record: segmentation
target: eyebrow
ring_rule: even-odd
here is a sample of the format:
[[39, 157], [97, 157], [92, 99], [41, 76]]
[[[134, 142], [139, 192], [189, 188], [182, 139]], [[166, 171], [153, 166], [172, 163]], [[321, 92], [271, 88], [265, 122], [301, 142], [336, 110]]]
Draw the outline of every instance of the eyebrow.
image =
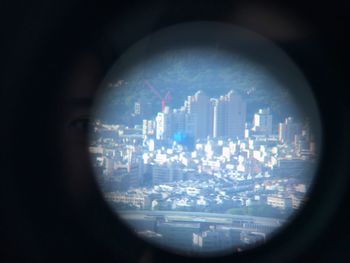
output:
[[93, 103], [93, 99], [89, 97], [74, 97], [76, 98], [71, 98], [66, 100], [64, 104], [69, 107], [74, 108], [88, 108], [92, 107]]

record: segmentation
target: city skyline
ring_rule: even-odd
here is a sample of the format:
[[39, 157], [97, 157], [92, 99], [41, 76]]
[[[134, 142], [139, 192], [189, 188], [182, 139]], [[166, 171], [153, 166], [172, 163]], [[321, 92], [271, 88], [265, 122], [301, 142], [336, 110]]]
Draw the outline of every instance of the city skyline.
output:
[[[90, 143], [90, 151], [97, 182], [105, 199], [112, 209], [138, 236], [165, 248], [181, 253], [192, 254], [218, 253], [225, 251], [240, 251], [265, 242], [285, 224], [307, 202], [308, 191], [314, 177], [319, 156], [322, 131], [316, 104], [307, 81], [300, 70], [280, 48], [259, 36], [235, 27], [222, 27], [210, 26], [203, 31], [202, 24], [193, 25], [192, 30], [198, 26], [200, 30], [190, 34], [181, 26], [173, 28], [175, 35], [166, 29], [148, 38], [141, 40], [124, 53], [113, 66], [101, 85], [101, 94], [98, 98]], [[184, 43], [180, 48], [173, 45], [180, 37]]]
[[[279, 88], [279, 91], [271, 90], [271, 94], [267, 93], [261, 93], [254, 85], [244, 90], [238, 90], [235, 88], [223, 88], [219, 89], [214, 93], [207, 88], [203, 89], [193, 90], [191, 94], [187, 94], [183, 91], [173, 90], [173, 88], [156, 88], [151, 81], [145, 80], [142, 82], [143, 88], [132, 96], [126, 100], [121, 101], [126, 105], [117, 104], [110, 98], [114, 96], [118, 97], [129, 89], [127, 80], [118, 80], [108, 84], [111, 95], [99, 102], [99, 104], [108, 105], [109, 109], [108, 113], [102, 111], [99, 115], [102, 121], [110, 124], [117, 123], [132, 126], [135, 124], [130, 123], [130, 114], [134, 117], [141, 117], [148, 119], [159, 112], [163, 112], [165, 105], [172, 111], [176, 109], [180, 111], [189, 96], [194, 97], [197, 92], [203, 93], [209, 100], [213, 104], [226, 99], [230, 91], [243, 100], [246, 106], [246, 118], [252, 119], [255, 112], [261, 109], [269, 108], [269, 111], [273, 114], [275, 119], [281, 122], [287, 117], [292, 116], [300, 121], [304, 121], [304, 116], [298, 110], [297, 106], [293, 101], [289, 94], [283, 88]], [[286, 101], [285, 105], [275, 102], [277, 96], [282, 101]], [[126, 113], [124, 114], [111, 114], [119, 111]], [[139, 112], [142, 107], [144, 112]], [[138, 92], [141, 96], [135, 96]], [[113, 93], [118, 90], [118, 93]], [[269, 101], [270, 96], [271, 100]]]
[[240, 96], [235, 94], [232, 90], [218, 98], [209, 98], [203, 91], [199, 90], [193, 95], [189, 95], [181, 108], [171, 110], [167, 105], [162, 112], [158, 112], [156, 119], [156, 139], [160, 139], [169, 138], [176, 133], [185, 133], [197, 139], [202, 139], [208, 137], [216, 138], [221, 137], [243, 138], [246, 119], [246, 107], [245, 103]]
[[[286, 117], [282, 123], [274, 124], [274, 117], [269, 108], [262, 108], [254, 113], [251, 121], [247, 120], [246, 112], [247, 108], [245, 101], [234, 90], [211, 99], [201, 90], [189, 95], [181, 107], [173, 109], [162, 103], [161, 110], [156, 113], [138, 101], [134, 103], [133, 114], [129, 116], [130, 125], [115, 124], [111, 125], [96, 121], [94, 128], [94, 139], [90, 148], [98, 181], [106, 199], [116, 213], [123, 217], [134, 231], [151, 242], [161, 243], [167, 247], [197, 253], [232, 248], [241, 249], [248, 245], [263, 242], [289, 218], [306, 200], [306, 194], [312, 180], [312, 175], [316, 160], [316, 149], [313, 133], [309, 124], [297, 122], [290, 116]], [[220, 214], [231, 217], [221, 224]], [[146, 119], [142, 118], [144, 112], [153, 117]], [[181, 213], [180, 219], [169, 212]], [[270, 218], [263, 222], [260, 218]]]

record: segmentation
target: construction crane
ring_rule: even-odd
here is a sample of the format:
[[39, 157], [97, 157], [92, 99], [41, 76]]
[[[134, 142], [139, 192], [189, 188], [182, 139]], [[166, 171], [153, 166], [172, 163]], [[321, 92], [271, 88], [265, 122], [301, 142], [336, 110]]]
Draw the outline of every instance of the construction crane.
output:
[[150, 90], [151, 90], [153, 94], [157, 96], [161, 101], [162, 112], [164, 112], [165, 107], [167, 102], [169, 102], [171, 100], [171, 96], [170, 91], [167, 91], [167, 92], [163, 98], [158, 91], [150, 84], [148, 80], [145, 80], [145, 83]]

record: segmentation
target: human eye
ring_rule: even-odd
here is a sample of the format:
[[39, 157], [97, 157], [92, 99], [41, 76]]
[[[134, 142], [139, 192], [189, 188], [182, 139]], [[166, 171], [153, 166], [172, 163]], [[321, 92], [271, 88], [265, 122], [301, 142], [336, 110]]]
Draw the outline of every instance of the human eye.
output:
[[79, 118], [72, 119], [72, 120], [68, 122], [68, 128], [75, 131], [86, 134], [88, 134], [90, 125], [90, 118], [88, 117], [77, 117]]

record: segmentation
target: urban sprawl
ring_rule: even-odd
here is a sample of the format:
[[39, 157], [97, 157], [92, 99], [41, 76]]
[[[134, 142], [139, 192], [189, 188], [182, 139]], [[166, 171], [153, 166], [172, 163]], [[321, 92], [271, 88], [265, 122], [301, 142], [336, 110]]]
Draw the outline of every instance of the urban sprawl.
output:
[[203, 91], [198, 91], [192, 96], [188, 96], [181, 108], [171, 109], [163, 103], [160, 112], [152, 115], [150, 103], [145, 100], [135, 101], [133, 113], [128, 124], [106, 124], [96, 119], [94, 126], [94, 139], [90, 147], [98, 180], [106, 199], [119, 215], [129, 222], [137, 233], [145, 238], [168, 247], [192, 253], [198, 253], [224, 250], [233, 247], [238, 250], [247, 245], [265, 241], [266, 237], [283, 223], [296, 210], [306, 201], [306, 193], [312, 179], [311, 173], [315, 160], [315, 143], [308, 123], [297, 122], [289, 115], [282, 123], [274, 124], [273, 116], [269, 108], [259, 109], [253, 116], [252, 122], [246, 119], [246, 104], [242, 97], [232, 91], [217, 98], [209, 98]]

